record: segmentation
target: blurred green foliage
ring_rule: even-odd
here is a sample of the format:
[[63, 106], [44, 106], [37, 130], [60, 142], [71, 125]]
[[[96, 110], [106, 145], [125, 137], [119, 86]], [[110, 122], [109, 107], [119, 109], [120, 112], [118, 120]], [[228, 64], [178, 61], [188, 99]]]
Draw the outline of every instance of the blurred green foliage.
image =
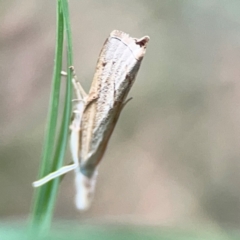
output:
[[[164, 240], [235, 240], [240, 239], [240, 235], [238, 233], [229, 235], [228, 233], [217, 233], [213, 231], [206, 230], [198, 231], [192, 231], [173, 228], [175, 229], [159, 227], [139, 226], [130, 224], [128, 225], [120, 225], [122, 224], [114, 225], [81, 225], [77, 226], [76, 223], [69, 222], [64, 224], [63, 223], [55, 225], [55, 226], [50, 233], [38, 238], [37, 239], [42, 240], [77, 240], [81, 239], [88, 240], [121, 240], [125, 239], [134, 240], [157, 240], [155, 239]], [[0, 238], [3, 240], [9, 240], [36, 239], [34, 235], [29, 236], [27, 231], [23, 228], [12, 225], [11, 226], [2, 224], [0, 226]]]

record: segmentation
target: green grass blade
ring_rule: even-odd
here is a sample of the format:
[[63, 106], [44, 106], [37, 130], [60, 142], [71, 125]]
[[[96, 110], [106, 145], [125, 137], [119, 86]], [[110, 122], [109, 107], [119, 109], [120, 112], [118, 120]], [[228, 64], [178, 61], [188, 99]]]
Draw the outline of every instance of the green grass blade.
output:
[[[52, 167], [52, 171], [59, 169], [63, 165], [68, 139], [70, 120], [72, 108], [72, 83], [71, 81], [72, 77], [72, 73], [68, 67], [67, 74], [68, 72], [66, 86], [65, 100], [64, 111], [61, 126], [60, 132]], [[68, 5], [67, 1], [63, 0], [61, 1], [63, 13], [67, 39], [67, 58], [68, 66], [72, 66], [72, 61], [73, 63], [72, 57], [73, 53], [72, 52], [72, 38], [71, 34], [69, 14]], [[57, 178], [50, 183], [51, 188], [48, 189], [50, 190], [46, 193], [49, 198], [49, 201], [46, 210], [49, 214], [46, 220], [50, 223], [56, 199], [60, 178]]]
[[[54, 152], [54, 144], [56, 137], [56, 131], [58, 115], [59, 101], [61, 78], [62, 61], [63, 45], [64, 24], [63, 15], [61, 7], [60, 1], [58, 1], [57, 10], [57, 35], [56, 40], [55, 61], [53, 78], [48, 118], [46, 133], [43, 150], [42, 159], [39, 177], [40, 178], [46, 175], [52, 171], [52, 160]], [[43, 229], [47, 226], [45, 221], [46, 215], [50, 215], [46, 212], [49, 199], [46, 193], [49, 191], [50, 185], [51, 184], [47, 184], [35, 190], [32, 212], [31, 221], [33, 227], [38, 227]]]
[[[56, 145], [56, 130], [58, 115], [59, 100], [61, 80], [62, 59], [63, 51], [63, 44], [64, 24], [66, 28], [67, 44], [67, 58], [68, 66], [72, 66], [73, 59], [72, 44], [72, 40], [69, 15], [68, 2], [65, 0], [58, 0], [57, 3], [57, 33], [55, 57], [55, 62], [53, 79], [51, 96], [46, 134], [42, 156], [42, 160], [39, 178], [43, 177], [51, 172], [55, 171], [60, 168], [63, 164], [68, 140], [68, 136], [71, 112], [72, 88], [71, 78], [72, 80], [72, 72], [68, 67], [68, 72], [66, 84], [66, 88], [64, 108], [59, 136]], [[60, 179], [57, 178], [35, 190], [35, 192], [31, 220], [31, 233], [39, 234], [47, 232], [50, 227], [57, 195]], [[56, 146], [54, 157], [53, 154], [55, 144]]]
[[[69, 14], [68, 1], [66, 0], [61, 0], [63, 12], [64, 18], [64, 22], [66, 31], [67, 43], [67, 59], [68, 65], [69, 67], [73, 65], [73, 55], [72, 38], [71, 29], [70, 18]], [[69, 68], [68, 71], [68, 80], [71, 84], [72, 74], [72, 70], [71, 72]]]

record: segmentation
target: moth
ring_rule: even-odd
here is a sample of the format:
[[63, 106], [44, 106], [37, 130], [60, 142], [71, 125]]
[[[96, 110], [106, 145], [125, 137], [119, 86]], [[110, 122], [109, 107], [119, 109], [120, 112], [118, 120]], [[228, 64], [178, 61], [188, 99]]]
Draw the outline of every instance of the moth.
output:
[[103, 156], [110, 138], [123, 108], [130, 99], [127, 100], [127, 96], [133, 84], [146, 51], [147, 44], [150, 38], [147, 35], [139, 39], [133, 38], [124, 32], [117, 30], [113, 30], [110, 34], [103, 46], [98, 60], [96, 70], [90, 90], [88, 94], [86, 94], [75, 76], [72, 80], [76, 98], [73, 110], [73, 119], [70, 127], [71, 131], [70, 140], [70, 147], [73, 160], [73, 164], [63, 167], [56, 171], [33, 183], [33, 187], [38, 187], [53, 179], [73, 170], [75, 171], [75, 175], [76, 197], [75, 202], [78, 209], [83, 210], [88, 209], [92, 201], [94, 192], [98, 166]]

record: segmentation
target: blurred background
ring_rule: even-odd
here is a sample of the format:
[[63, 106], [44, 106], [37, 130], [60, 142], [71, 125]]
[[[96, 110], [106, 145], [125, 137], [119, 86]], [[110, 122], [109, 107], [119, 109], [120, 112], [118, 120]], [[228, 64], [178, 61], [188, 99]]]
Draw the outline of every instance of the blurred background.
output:
[[[207, 226], [214, 229], [239, 228], [240, 220], [240, 105], [240, 28], [239, 1], [199, 0], [192, 1], [166, 0], [156, 1], [130, 0], [121, 0], [84, 1], [70, 0], [70, 7], [74, 52], [74, 64], [79, 79], [87, 91], [91, 83], [100, 50], [105, 40], [113, 29], [118, 29], [128, 33], [135, 38], [149, 35], [151, 39], [138, 76], [129, 96], [133, 98], [122, 113], [100, 166], [95, 198], [92, 207], [88, 212], [80, 213], [75, 210], [74, 200], [73, 172], [67, 175], [61, 185], [55, 213], [55, 218], [81, 220], [140, 223], [165, 226]], [[39, 167], [51, 86], [55, 45], [56, 9], [56, 1], [39, 0], [16, 1], [0, 1], [0, 165], [0, 219], [26, 219], [29, 213], [33, 191], [31, 183], [36, 180]], [[68, 154], [65, 162], [70, 162]]]

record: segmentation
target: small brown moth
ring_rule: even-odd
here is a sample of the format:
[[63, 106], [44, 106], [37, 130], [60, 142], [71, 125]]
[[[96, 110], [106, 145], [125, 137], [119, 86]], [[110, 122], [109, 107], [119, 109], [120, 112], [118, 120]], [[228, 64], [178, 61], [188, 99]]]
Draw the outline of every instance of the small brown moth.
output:
[[88, 96], [84, 91], [78, 81], [74, 77], [73, 84], [77, 98], [73, 113], [74, 114], [71, 129], [70, 145], [74, 164], [62, 167], [62, 168], [33, 183], [34, 188], [40, 186], [51, 180], [72, 170], [75, 170], [76, 198], [76, 205], [78, 209], [87, 209], [92, 201], [95, 185], [98, 165], [102, 158], [108, 143], [110, 137], [113, 131], [122, 110], [128, 101], [126, 98], [133, 84], [146, 50], [149, 37], [145, 36], [139, 39], [133, 38], [127, 34], [117, 30], [113, 30], [104, 44], [99, 57], [96, 70]]

